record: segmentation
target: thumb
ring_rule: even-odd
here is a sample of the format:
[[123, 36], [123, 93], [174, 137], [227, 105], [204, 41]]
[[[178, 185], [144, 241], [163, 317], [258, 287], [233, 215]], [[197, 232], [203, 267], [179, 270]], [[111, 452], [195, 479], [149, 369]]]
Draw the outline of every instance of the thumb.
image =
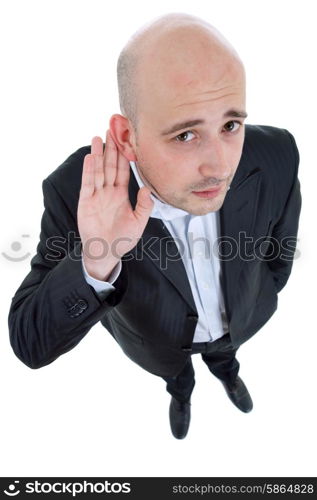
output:
[[134, 213], [138, 219], [143, 222], [148, 219], [152, 211], [152, 210], [154, 203], [150, 196], [151, 192], [149, 188], [145, 186], [141, 187], [143, 188], [140, 188], [137, 194], [137, 202], [134, 211]]

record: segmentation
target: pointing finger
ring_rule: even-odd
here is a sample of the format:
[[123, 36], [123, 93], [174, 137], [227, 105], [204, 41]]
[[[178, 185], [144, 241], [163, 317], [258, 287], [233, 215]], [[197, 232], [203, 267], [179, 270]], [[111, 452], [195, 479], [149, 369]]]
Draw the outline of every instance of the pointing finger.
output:
[[116, 144], [111, 135], [110, 130], [107, 130], [105, 150], [104, 159], [104, 185], [113, 185], [115, 181], [117, 173], [117, 148]]

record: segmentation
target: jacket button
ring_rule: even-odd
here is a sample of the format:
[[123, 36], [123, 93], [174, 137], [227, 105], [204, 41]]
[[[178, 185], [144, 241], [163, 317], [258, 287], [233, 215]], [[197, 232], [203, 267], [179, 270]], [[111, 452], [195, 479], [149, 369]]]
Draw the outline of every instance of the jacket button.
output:
[[198, 319], [199, 318], [195, 315], [187, 315], [187, 319], [193, 321], [197, 321]]
[[74, 305], [67, 310], [67, 311], [71, 318], [73, 318], [77, 317], [85, 311], [88, 307], [88, 303], [83, 299], [79, 299]]
[[77, 303], [78, 307], [84, 311], [86, 308], [87, 310], [88, 305], [86, 301], [83, 299], [79, 299]]

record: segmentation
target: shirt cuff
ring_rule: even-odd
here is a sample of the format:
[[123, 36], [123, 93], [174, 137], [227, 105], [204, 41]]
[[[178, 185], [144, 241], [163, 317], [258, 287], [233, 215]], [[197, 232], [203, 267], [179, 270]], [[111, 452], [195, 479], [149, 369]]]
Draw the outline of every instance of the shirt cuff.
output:
[[92, 286], [97, 293], [102, 292], [109, 290], [113, 291], [116, 288], [112, 285], [118, 277], [120, 273], [122, 268], [122, 264], [121, 259], [118, 263], [114, 268], [109, 276], [107, 281], [98, 280], [89, 275], [86, 269], [84, 263], [83, 256], [81, 253], [82, 261], [82, 267], [85, 278], [88, 284]]

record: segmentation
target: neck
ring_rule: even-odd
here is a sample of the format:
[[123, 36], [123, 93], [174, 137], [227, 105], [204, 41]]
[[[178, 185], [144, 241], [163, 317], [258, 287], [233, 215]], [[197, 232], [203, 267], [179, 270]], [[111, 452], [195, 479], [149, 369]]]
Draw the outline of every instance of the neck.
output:
[[156, 191], [152, 184], [147, 181], [143, 176], [137, 164], [137, 162], [135, 162], [135, 165], [139, 175], [141, 179], [145, 186], [147, 186], [151, 191], [152, 195], [156, 197], [158, 199], [163, 203], [166, 203], [166, 201], [161, 198]]

